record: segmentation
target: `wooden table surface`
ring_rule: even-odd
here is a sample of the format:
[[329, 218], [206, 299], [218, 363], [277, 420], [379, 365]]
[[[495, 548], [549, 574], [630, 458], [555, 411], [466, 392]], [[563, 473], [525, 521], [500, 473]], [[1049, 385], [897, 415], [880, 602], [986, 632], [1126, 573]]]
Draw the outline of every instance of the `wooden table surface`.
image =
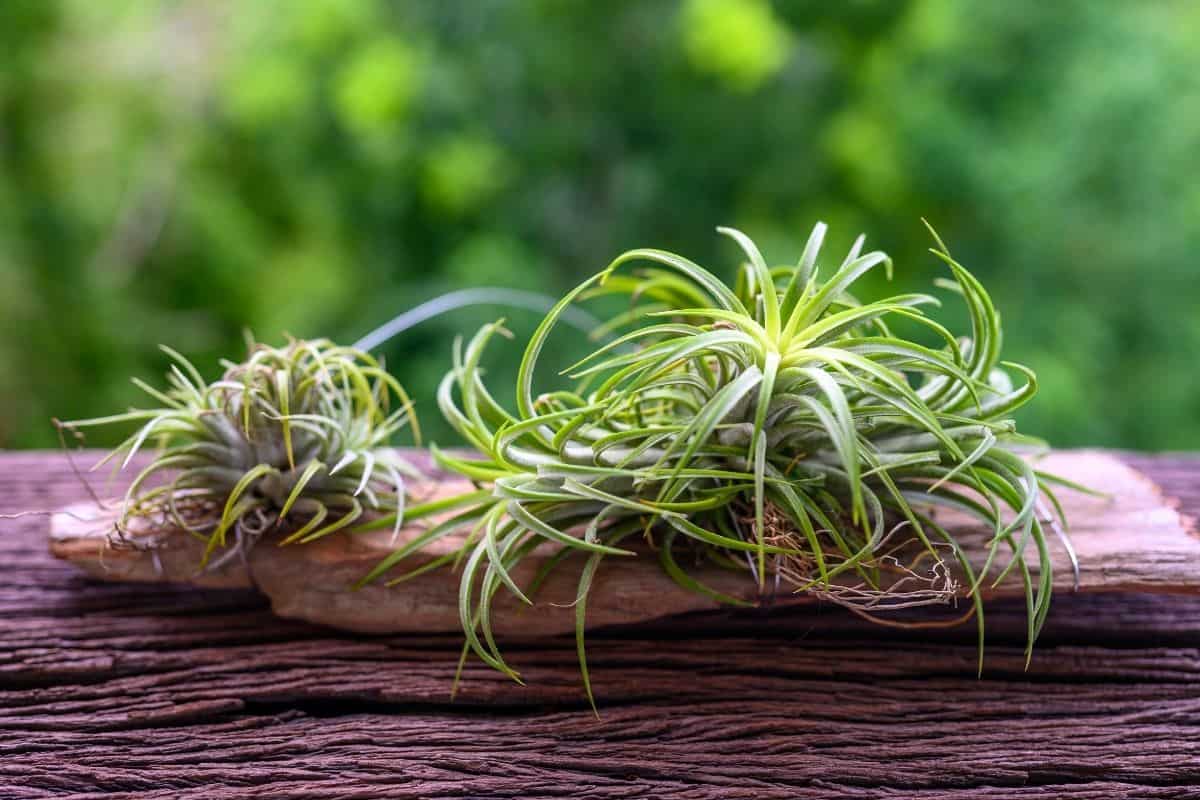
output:
[[[532, 798], [1200, 798], [1200, 598], [1139, 595], [1059, 595], [1030, 669], [1023, 669], [1023, 607], [991, 605], [986, 671], [976, 678], [973, 630], [907, 632], [876, 628], [832, 607], [710, 614], [589, 636], [589, 658], [602, 715], [597, 721], [585, 707], [571, 638], [509, 644], [506, 651], [529, 680], [522, 688], [477, 663], [468, 667], [458, 700], [448, 698], [460, 644], [458, 637], [367, 637], [276, 619], [256, 593], [101, 583], [48, 556], [45, 517], [0, 521], [0, 798], [418, 798], [505, 797]], [[85, 496], [60, 454], [0, 454], [0, 513], [54, 508]], [[1186, 515], [1200, 515], [1200, 457], [1127, 455], [1121, 457], [1155, 481]]]

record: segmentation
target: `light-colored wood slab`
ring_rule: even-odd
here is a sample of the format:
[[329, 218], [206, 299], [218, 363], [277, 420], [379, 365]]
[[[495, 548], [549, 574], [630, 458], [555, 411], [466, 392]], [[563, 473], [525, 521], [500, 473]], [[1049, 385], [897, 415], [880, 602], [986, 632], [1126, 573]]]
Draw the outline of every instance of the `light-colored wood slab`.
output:
[[[99, 510], [93, 505], [68, 508], [51, 520], [51, 552], [102, 579], [191, 583], [199, 586], [256, 587], [267, 595], [278, 615], [366, 633], [459, 631], [457, 574], [439, 569], [389, 588], [380, 582], [354, 592], [348, 588], [394, 547], [390, 530], [354, 536], [335, 535], [309, 545], [277, 546], [267, 537], [242, 558], [230, 559], [218, 572], [197, 571], [202, 546], [194, 537], [172, 530], [132, 530], [126, 542], [113, 537], [113, 510]], [[1141, 591], [1168, 593], [1200, 593], [1200, 537], [1150, 480], [1109, 453], [1089, 451], [1052, 453], [1038, 466], [1109, 494], [1106, 501], [1067, 490], [1061, 492], [1080, 566], [1079, 590], [1094, 592]], [[686, 612], [715, 609], [716, 602], [682, 589], [663, 573], [651, 552], [635, 558], [608, 558], [597, 574], [588, 603], [589, 626], [633, 623]], [[559, 633], [572, 629], [578, 567], [568, 562], [552, 574], [537, 595], [537, 609], [524, 608], [504, 591], [497, 595], [495, 627], [498, 632], [532, 635]], [[755, 602], [757, 590], [747, 575], [710, 568], [696, 576], [719, 591]], [[965, 519], [946, 514], [939, 518], [978, 553], [987, 533]], [[1065, 550], [1056, 541], [1052, 545], [1056, 590], [1072, 591], [1073, 576]], [[449, 539], [404, 563], [406, 571], [452, 549], [459, 540]], [[513, 573], [518, 583], [530, 580], [551, 548], [524, 561]], [[430, 494], [449, 495], [472, 488], [466, 483], [445, 482], [424, 489]], [[807, 602], [806, 595], [785, 594], [774, 599], [778, 603]], [[1020, 592], [1019, 583], [998, 588], [997, 594]], [[401, 542], [421, 531], [416, 525], [401, 532]], [[1032, 547], [1026, 557], [1037, 562]]]

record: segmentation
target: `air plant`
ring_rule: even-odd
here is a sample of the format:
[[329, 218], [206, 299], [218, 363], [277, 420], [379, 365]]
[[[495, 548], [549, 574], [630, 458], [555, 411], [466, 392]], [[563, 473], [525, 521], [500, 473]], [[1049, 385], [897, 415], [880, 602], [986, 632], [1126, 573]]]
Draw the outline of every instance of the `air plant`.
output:
[[[272, 528], [284, 530], [283, 543], [310, 542], [348, 527], [370, 512], [388, 515], [397, 533], [405, 518], [406, 479], [419, 474], [386, 447], [405, 425], [412, 424], [414, 438], [420, 438], [411, 403], [403, 388], [378, 360], [362, 351], [321, 340], [293, 340], [279, 348], [253, 343], [245, 362], [222, 361], [224, 375], [209, 383], [187, 359], [167, 346], [162, 348], [172, 360], [164, 391], [135, 378], [133, 382], [154, 401], [154, 408], [135, 408], [118, 415], [61, 423], [65, 430], [138, 423], [137, 429], [95, 466], [113, 462], [122, 470], [150, 443], [159, 445], [152, 459], [129, 484], [116, 526], [122, 534], [136, 517], [168, 523], [205, 539], [204, 561], [210, 569], [246, 549]], [[210, 556], [231, 544], [225, 556], [209, 564]]]
[[[396, 538], [405, 523], [472, 500], [475, 496], [406, 505], [406, 479], [422, 476], [388, 447], [396, 433], [411, 423], [415, 443], [421, 438], [410, 399], [398, 381], [368, 351], [421, 322], [467, 306], [496, 304], [547, 312], [556, 300], [538, 293], [491, 287], [480, 287], [443, 294], [404, 311], [347, 348], [325, 340], [292, 340], [280, 349], [251, 342], [247, 359], [241, 364], [223, 360], [224, 376], [210, 384], [191, 363], [172, 348], [161, 347], [172, 361], [164, 391], [135, 378], [132, 382], [156, 402], [153, 408], [134, 408], [122, 414], [55, 424], [82, 439], [81, 428], [139, 423], [138, 428], [95, 467], [114, 461], [123, 470], [151, 442], [159, 445], [153, 460], [131, 481], [116, 523], [116, 543], [129, 544], [128, 526], [135, 518], [151, 521], [149, 528], [182, 529], [204, 538], [206, 547], [201, 566], [213, 569], [246, 549], [271, 527], [285, 530], [281, 543], [310, 542], [337, 531], [378, 528], [381, 516]], [[599, 323], [580, 309], [567, 309], [561, 320], [586, 331]], [[214, 563], [209, 558], [232, 537], [236, 546]]]
[[[972, 335], [959, 339], [924, 312], [940, 302], [928, 294], [903, 294], [868, 303], [856, 299], [850, 289], [869, 270], [893, 268], [883, 252], [862, 253], [863, 238], [822, 278], [821, 248], [826, 226], [817, 224], [796, 266], [770, 268], [752, 241], [737, 230], [718, 229], [737, 243], [745, 259], [733, 287], [684, 257], [651, 248], [628, 251], [560, 300], [529, 339], [518, 371], [515, 411], [498, 403], [480, 367], [486, 348], [496, 335], [509, 335], [500, 323], [484, 326], [465, 347], [456, 341], [453, 365], [437, 392], [440, 410], [480, 457], [471, 460], [434, 449], [438, 463], [482, 486], [457, 514], [410, 540], [363, 580], [374, 580], [432, 541], [469, 529], [463, 547], [420, 570], [452, 562], [461, 565], [460, 612], [467, 650], [518, 681], [520, 676], [501, 656], [491, 626], [493, 598], [502, 589], [529, 604], [546, 573], [577, 555], [583, 559], [575, 604], [577, 644], [585, 690], [592, 697], [583, 647], [588, 588], [602, 559], [635, 557], [627, 543], [644, 536], [666, 571], [680, 586], [735, 606], [746, 602], [701, 584], [686, 565], [708, 563], [743, 571], [762, 596], [783, 588], [818, 594], [876, 619], [898, 609], [968, 597], [978, 625], [982, 669], [983, 592], [1013, 574], [1022, 582], [1028, 610], [1027, 659], [1047, 615], [1053, 583], [1046, 531], [1060, 535], [1073, 559], [1052, 477], [1037, 470], [1018, 450], [1032, 441], [1017, 435], [1011, 413], [1035, 395], [1036, 376], [1024, 366], [1000, 360], [1001, 323], [987, 291], [937, 240], [933, 253], [947, 265], [953, 281], [938, 281], [967, 304]], [[615, 337], [568, 370], [553, 390], [535, 395], [534, 376], [542, 349], [564, 310], [585, 297], [614, 293], [629, 296], [630, 308], [601, 330]], [[935, 518], [940, 507], [967, 513], [988, 530], [983, 563], [971, 563], [958, 537]], [[511, 576], [517, 563], [546, 541], [560, 548], [531, 585], [521, 586]], [[936, 342], [932, 348], [895, 333], [897, 319], [920, 327]], [[1030, 546], [1039, 554], [1035, 569], [1025, 557]]]

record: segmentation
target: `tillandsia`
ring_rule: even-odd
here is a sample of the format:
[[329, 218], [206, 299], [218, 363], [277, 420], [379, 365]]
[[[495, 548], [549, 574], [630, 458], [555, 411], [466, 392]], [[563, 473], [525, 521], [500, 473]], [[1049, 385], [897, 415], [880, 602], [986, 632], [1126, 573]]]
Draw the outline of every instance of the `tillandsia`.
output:
[[[924, 312], [940, 302], [928, 294], [903, 294], [872, 302], [859, 301], [850, 290], [868, 271], [893, 268], [883, 252], [863, 253], [861, 236], [844, 258], [829, 265], [821, 254], [825, 226], [818, 223], [795, 266], [770, 267], [751, 240], [736, 230], [718, 229], [740, 247], [744, 260], [733, 286], [682, 256], [650, 248], [629, 251], [564, 297], [533, 332], [518, 371], [515, 410], [498, 403], [480, 367], [488, 342], [507, 332], [500, 323], [485, 326], [465, 345], [455, 343], [453, 366], [438, 391], [439, 408], [480, 458], [434, 452], [439, 464], [481, 486], [452, 517], [424, 531], [381, 563], [365, 580], [377, 578], [432, 541], [469, 529], [461, 549], [419, 569], [452, 562], [460, 564], [460, 614], [468, 651], [517, 680], [520, 676], [502, 657], [492, 630], [492, 603], [501, 589], [529, 604], [550, 569], [564, 569], [573, 555], [582, 559], [574, 611], [583, 685], [593, 699], [584, 654], [584, 626], [589, 589], [601, 560], [635, 557], [629, 543], [645, 537], [665, 570], [680, 586], [735, 606], [747, 602], [704, 585], [688, 566], [703, 563], [744, 571], [761, 596], [780, 589], [817, 594], [876, 618], [896, 609], [969, 597], [967, 614], [977, 618], [982, 669], [983, 592], [1013, 574], [1023, 585], [1028, 611], [1027, 658], [1049, 610], [1053, 577], [1046, 534], [1059, 534], [1071, 554], [1062, 507], [1051, 485], [1061, 481], [1036, 469], [1018, 450], [1034, 441], [1018, 435], [1010, 414], [1036, 393], [1035, 375], [1022, 365], [1000, 360], [1001, 322], [987, 292], [936, 237], [933, 250], [953, 278], [938, 282], [966, 303], [971, 335], [960, 339]], [[603, 329], [612, 339], [561, 375], [554, 389], [535, 394], [534, 376], [544, 345], [564, 310], [586, 297], [615, 293], [628, 296], [628, 309]], [[936, 519], [940, 507], [963, 512], [987, 527], [986, 545], [974, 564], [957, 536]], [[514, 566], [546, 541], [559, 548], [529, 586], [513, 580]], [[899, 320], [925, 333], [932, 347], [896, 333]]]
[[420, 475], [387, 446], [401, 429], [410, 424], [415, 438], [420, 438], [411, 402], [399, 382], [372, 355], [323, 340], [291, 340], [281, 348], [252, 343], [247, 358], [239, 363], [223, 361], [224, 375], [208, 383], [189, 360], [170, 348], [162, 347], [172, 361], [163, 391], [135, 378], [134, 383], [153, 400], [155, 406], [104, 417], [61, 423], [64, 430], [137, 423], [137, 428], [96, 466], [114, 462], [123, 469], [147, 446], [158, 444], [150, 463], [140, 470], [127, 489], [116, 526], [122, 536], [134, 518], [144, 518], [158, 525], [169, 524], [205, 539], [204, 566], [212, 568], [245, 551], [270, 529], [283, 530], [283, 543], [312, 541], [347, 528], [371, 511], [388, 515], [397, 533], [405, 519], [406, 480]]

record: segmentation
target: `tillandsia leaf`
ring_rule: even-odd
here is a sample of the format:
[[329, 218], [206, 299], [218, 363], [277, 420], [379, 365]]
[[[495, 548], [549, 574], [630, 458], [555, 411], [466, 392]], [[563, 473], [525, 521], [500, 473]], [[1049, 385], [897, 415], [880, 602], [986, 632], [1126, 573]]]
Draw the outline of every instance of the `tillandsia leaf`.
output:
[[828, 227], [823, 223], [817, 223], [810, 235], [796, 268], [792, 270], [787, 282], [787, 286], [781, 304], [781, 314], [786, 318], [790, 318], [792, 312], [814, 280], [816, 267], [816, 260], [824, 239]]
[[[157, 389], [139, 380], [134, 381], [160, 407], [62, 424], [68, 429], [138, 423], [142, 426], [100, 462], [121, 456], [124, 467], [153, 439], [161, 443], [151, 461], [130, 484], [117, 525], [123, 530], [134, 518], [165, 519], [206, 539], [205, 561], [229, 544], [245, 549], [270, 526], [291, 530], [280, 542], [307, 541], [349, 527], [369, 509], [389, 516], [397, 531], [406, 505], [404, 475], [417, 472], [386, 450], [402, 428], [412, 425], [414, 438], [418, 435], [411, 401], [399, 384], [372, 355], [323, 340], [293, 340], [279, 348], [255, 343], [243, 363], [226, 362], [223, 376], [207, 383], [193, 364], [175, 350], [162, 348], [171, 360], [166, 389]], [[174, 472], [175, 478], [147, 489], [151, 477]]]
[[[584, 558], [575, 604], [581, 669], [591, 699], [581, 632], [593, 575], [604, 555], [634, 556], [616, 542], [639, 530], [667, 574], [681, 586], [730, 604], [741, 600], [712, 590], [688, 570], [690, 564], [715, 564], [747, 572], [748, 589], [765, 595], [776, 586], [809, 592], [873, 618], [914, 605], [946, 605], [965, 593], [981, 622], [984, 586], [1015, 574], [1028, 594], [1030, 649], [1049, 608], [1052, 578], [1046, 540], [1046, 503], [1061, 514], [1062, 505], [1026, 460], [1010, 414], [1033, 396], [1037, 381], [1027, 368], [1000, 360], [1001, 321], [987, 292], [935, 236], [935, 254], [949, 271], [952, 293], [967, 306], [971, 334], [960, 339], [926, 313], [940, 305], [931, 295], [903, 294], [863, 303], [851, 293], [859, 278], [880, 266], [891, 276], [892, 262], [883, 252], [864, 253], [862, 236], [823, 280], [819, 268], [826, 228], [816, 225], [795, 267], [772, 267], [747, 235], [727, 227], [718, 230], [735, 241], [745, 258], [732, 287], [692, 260], [658, 249], [638, 249], [622, 254], [555, 304], [526, 344], [516, 379], [516, 410], [500, 407], [480, 366], [499, 323], [484, 327], [464, 350], [456, 344], [453, 368], [438, 388], [439, 409], [481, 458], [462, 458], [434, 450], [438, 463], [481, 486], [453, 520], [436, 526], [421, 541], [471, 528], [463, 548], [460, 596], [466, 651], [515, 678], [492, 637], [491, 603], [500, 590], [530, 602], [535, 593], [518, 585], [514, 567], [543, 543], [556, 549], [533, 583]], [[561, 317], [580, 300], [614, 293], [628, 296], [629, 306], [600, 327], [615, 338], [558, 375], [542, 395], [534, 390], [538, 361]], [[949, 507], [980, 521], [994, 531], [983, 564], [973, 564], [950, 528], [933, 522], [934, 509]], [[891, 322], [912, 323], [936, 341], [932, 346], [898, 336]], [[367, 577], [381, 577], [419, 547], [409, 542]], [[1035, 577], [1025, 550], [1038, 551]], [[1008, 373], [1024, 375], [1025, 384], [1015, 389]]]

